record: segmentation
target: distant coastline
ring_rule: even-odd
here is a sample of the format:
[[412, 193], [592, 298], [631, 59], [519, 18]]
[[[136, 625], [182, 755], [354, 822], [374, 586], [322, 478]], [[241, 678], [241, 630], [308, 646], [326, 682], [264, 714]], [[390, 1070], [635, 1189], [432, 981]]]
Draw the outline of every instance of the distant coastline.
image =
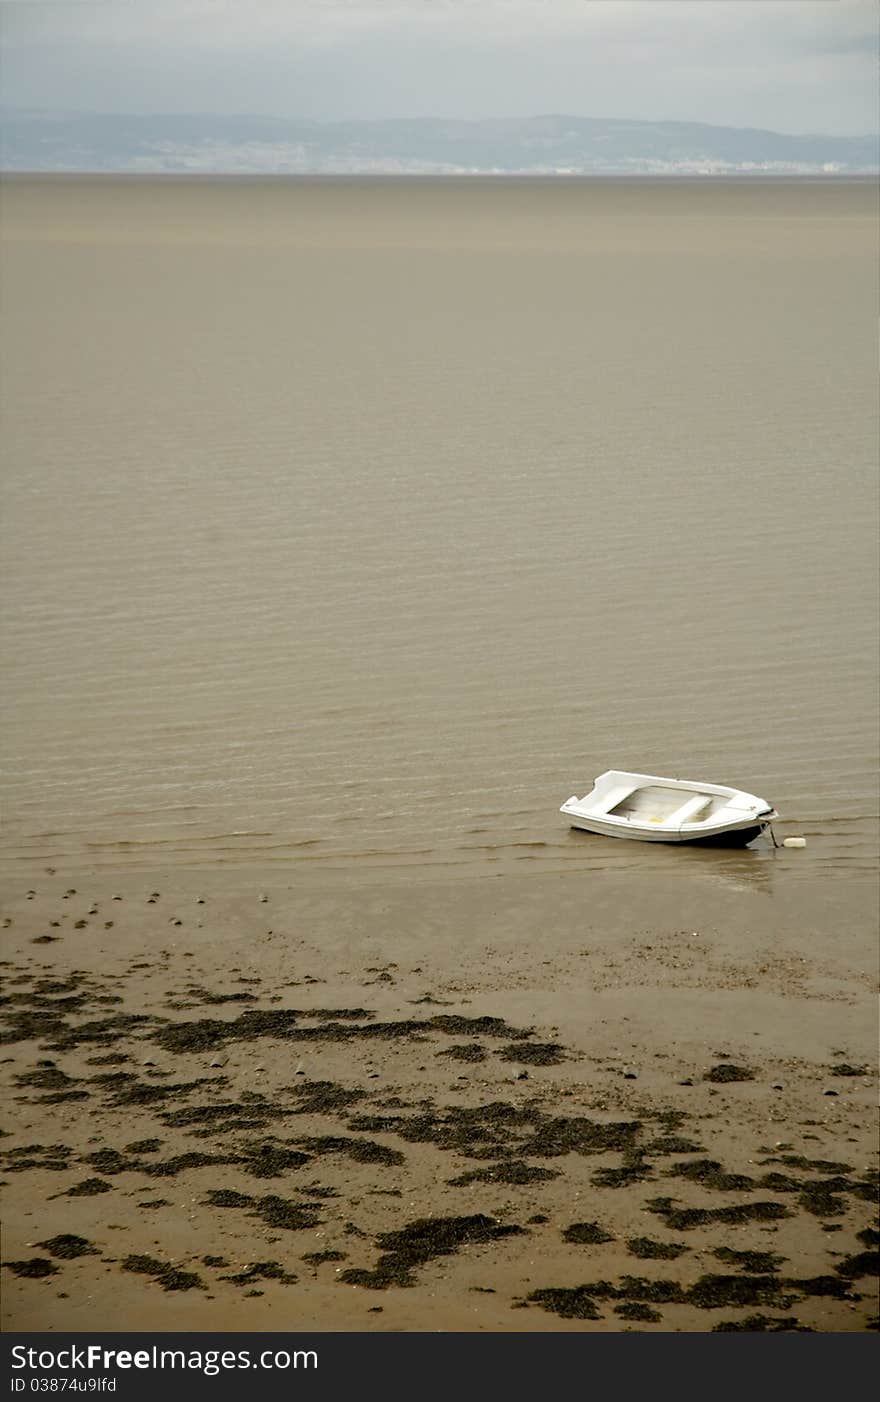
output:
[[105, 174], [482, 177], [789, 178], [870, 175], [880, 172], [880, 138], [873, 136], [794, 135], [748, 128], [730, 128], [690, 122], [649, 122], [556, 115], [530, 118], [469, 121], [436, 119], [330, 122], [259, 117], [167, 114], [57, 113], [8, 109], [0, 115], [0, 167], [4, 172]]
[[876, 172], [794, 173], [778, 174], [774, 172], [747, 173], [677, 174], [584, 173], [488, 172], [446, 173], [375, 172], [330, 173], [318, 172], [158, 170], [150, 171], [70, 169], [62, 170], [32, 169], [13, 169], [0, 165], [0, 183], [29, 182], [116, 182], [134, 185], [151, 183], [221, 185], [272, 184], [357, 185], [404, 184], [449, 186], [470, 184], [527, 185], [660, 186], [664, 187], [722, 185], [742, 186], [853, 185], [876, 185]]

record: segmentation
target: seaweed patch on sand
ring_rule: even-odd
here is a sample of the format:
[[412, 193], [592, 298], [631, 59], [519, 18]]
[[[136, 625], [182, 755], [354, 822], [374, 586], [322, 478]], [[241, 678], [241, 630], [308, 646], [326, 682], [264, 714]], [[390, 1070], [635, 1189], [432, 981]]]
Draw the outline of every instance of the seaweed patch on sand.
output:
[[312, 1155], [319, 1157], [328, 1154], [342, 1154], [359, 1163], [374, 1163], [386, 1166], [397, 1166], [405, 1163], [405, 1155], [398, 1151], [370, 1140], [343, 1136], [314, 1136], [295, 1141], [302, 1144]]
[[614, 1234], [607, 1231], [596, 1222], [574, 1222], [563, 1230], [562, 1237], [567, 1242], [582, 1245], [594, 1245], [614, 1241]]
[[525, 1158], [561, 1157], [568, 1154], [597, 1155], [634, 1148], [642, 1126], [640, 1121], [601, 1123], [583, 1116], [567, 1117], [547, 1114], [536, 1100], [521, 1106], [505, 1101], [496, 1101], [474, 1106], [448, 1106], [438, 1109], [430, 1105], [413, 1115], [361, 1115], [349, 1121], [351, 1129], [394, 1134], [408, 1142], [433, 1144], [440, 1148], [472, 1157], [499, 1159], [509, 1155]]
[[561, 1176], [560, 1172], [534, 1165], [530, 1165], [521, 1159], [510, 1159], [488, 1165], [486, 1168], [469, 1171], [449, 1180], [450, 1186], [466, 1186], [476, 1183], [492, 1183], [520, 1185], [553, 1179]]
[[436, 1053], [440, 1057], [445, 1057], [464, 1062], [472, 1063], [485, 1062], [487, 1055], [486, 1050], [481, 1043], [475, 1042], [468, 1043], [457, 1043]]
[[74, 1156], [73, 1147], [61, 1143], [49, 1145], [31, 1144], [0, 1151], [3, 1172], [15, 1173], [38, 1169], [42, 1171], [61, 1172], [68, 1169]]
[[786, 1309], [798, 1300], [811, 1295], [828, 1296], [842, 1299], [855, 1298], [828, 1278], [800, 1279], [781, 1279], [774, 1275], [738, 1275], [704, 1274], [688, 1287], [680, 1281], [623, 1276], [616, 1285], [606, 1280], [566, 1288], [552, 1287], [532, 1291], [525, 1300], [566, 1317], [599, 1318], [597, 1303], [618, 1300], [667, 1306], [688, 1305], [704, 1310], [761, 1306]]
[[730, 1063], [721, 1062], [712, 1067], [703, 1077], [705, 1081], [713, 1083], [726, 1083], [747, 1081], [754, 1080], [755, 1074], [751, 1068]]
[[191, 1289], [205, 1289], [204, 1281], [195, 1273], [182, 1270], [170, 1264], [145, 1255], [132, 1254], [126, 1257], [121, 1264], [122, 1271], [146, 1275], [167, 1291], [187, 1291]]
[[766, 1201], [731, 1205], [719, 1208], [688, 1208], [679, 1206], [674, 1199], [663, 1197], [648, 1200], [647, 1210], [664, 1218], [666, 1225], [672, 1230], [690, 1230], [713, 1223], [741, 1224], [751, 1221], [772, 1222], [792, 1216], [791, 1211], [782, 1204]]
[[73, 1259], [89, 1255], [100, 1255], [98, 1251], [87, 1239], [75, 1234], [59, 1234], [54, 1237], [36, 1244], [57, 1259]]
[[539, 1043], [517, 1042], [501, 1048], [497, 1054], [501, 1059], [521, 1064], [542, 1066], [557, 1065], [568, 1059], [564, 1048], [559, 1043]]
[[780, 1266], [784, 1263], [786, 1258], [775, 1253], [745, 1250], [738, 1250], [727, 1247], [713, 1248], [712, 1254], [719, 1260], [751, 1274], [765, 1274], [777, 1272]]
[[[151, 1309], [163, 1310], [162, 1291], [236, 1301], [297, 1286], [297, 1306], [336, 1298], [334, 1318], [350, 1325], [356, 1286], [372, 1291], [406, 1287], [409, 1307], [429, 1318], [435, 1290], [484, 1327], [505, 1327], [508, 1308], [532, 1309], [532, 1329], [595, 1321], [601, 1330], [679, 1326], [711, 1328], [721, 1310], [725, 1327], [788, 1328], [793, 1301], [817, 1300], [862, 1327], [859, 1291], [877, 1269], [877, 1233], [857, 1214], [875, 1196], [876, 1180], [828, 1136], [813, 1152], [791, 1124], [775, 1148], [734, 1140], [712, 1097], [724, 1094], [695, 1071], [688, 1092], [677, 1091], [679, 1068], [658, 1093], [641, 1062], [637, 1086], [621, 1076], [584, 1077], [554, 1028], [517, 1026], [502, 1017], [456, 1014], [398, 1018], [384, 979], [379, 1011], [359, 1006], [278, 1007], [286, 983], [226, 987], [182, 949], [145, 963], [136, 983], [79, 972], [55, 976], [13, 971], [12, 999], [0, 1008], [14, 1053], [9, 1068], [18, 1133], [3, 1138], [0, 1161], [18, 1198], [55, 1200], [52, 1237], [17, 1242], [6, 1285], [22, 1311], [57, 1295], [44, 1287], [65, 1264], [82, 1283], [110, 1276], [133, 1300], [158, 1285]], [[765, 1068], [756, 1062], [752, 1087], [731, 1089], [731, 1104], [765, 1093]], [[557, 1259], [567, 1278], [544, 1289], [537, 1271]], [[125, 1251], [108, 1253], [104, 1228], [125, 1233]], [[399, 1328], [394, 1293], [384, 1303], [386, 1325]], [[188, 1256], [168, 1260], [167, 1242], [185, 1243]], [[809, 1242], [809, 1272], [799, 1269], [799, 1241]], [[635, 1234], [652, 1213], [659, 1237]], [[574, 1285], [581, 1262], [596, 1279]], [[652, 1196], [658, 1182], [682, 1198]]]
[[662, 1243], [646, 1237], [629, 1238], [626, 1243], [629, 1253], [639, 1259], [676, 1259], [691, 1249], [682, 1243]]
[[382, 1022], [373, 1020], [373, 1014], [365, 1014], [364, 1010], [332, 1010], [328, 1020], [302, 1009], [250, 1010], [231, 1021], [204, 1019], [194, 1022], [167, 1023], [155, 1032], [153, 1039], [164, 1050], [171, 1053], [200, 1052], [239, 1042], [251, 1042], [261, 1038], [295, 1042], [340, 1042], [396, 1040], [421, 1041], [438, 1032], [447, 1035], [478, 1035], [519, 1041], [532, 1037], [532, 1030], [512, 1027], [501, 1019], [486, 1017], [475, 1018], [440, 1016], [424, 1020], [411, 1019]]
[[816, 1332], [809, 1326], [800, 1324], [796, 1317], [791, 1316], [781, 1317], [771, 1317], [759, 1313], [751, 1315], [740, 1321], [723, 1321], [713, 1326], [713, 1332]]
[[283, 1284], [297, 1284], [297, 1276], [288, 1272], [275, 1260], [251, 1263], [240, 1272], [218, 1277], [220, 1280], [240, 1285], [249, 1285], [258, 1280], [273, 1280]]
[[209, 1190], [204, 1202], [208, 1206], [224, 1208], [252, 1208], [251, 1215], [259, 1218], [270, 1227], [292, 1231], [299, 1231], [320, 1226], [322, 1219], [318, 1214], [320, 1205], [312, 1202], [298, 1202], [275, 1195], [269, 1195], [259, 1198], [226, 1189]]
[[382, 1252], [373, 1270], [351, 1268], [341, 1272], [339, 1279], [348, 1284], [384, 1290], [392, 1286], [409, 1287], [416, 1284], [415, 1269], [436, 1257], [455, 1253], [462, 1245], [476, 1243], [483, 1244], [523, 1234], [525, 1230], [518, 1226], [504, 1226], [483, 1214], [461, 1217], [443, 1217], [419, 1219], [409, 1223], [399, 1230], [381, 1234], [375, 1242]]
[[9, 1270], [17, 1276], [25, 1278], [40, 1279], [56, 1273], [59, 1268], [49, 1259], [37, 1257], [27, 1259], [4, 1262], [4, 1268]]
[[627, 1301], [613, 1307], [615, 1314], [628, 1321], [653, 1323], [662, 1322], [663, 1317], [661, 1313], [645, 1303], [633, 1301]]
[[89, 1197], [112, 1191], [112, 1185], [97, 1177], [90, 1177], [80, 1181], [69, 1188], [66, 1195], [72, 1197]]

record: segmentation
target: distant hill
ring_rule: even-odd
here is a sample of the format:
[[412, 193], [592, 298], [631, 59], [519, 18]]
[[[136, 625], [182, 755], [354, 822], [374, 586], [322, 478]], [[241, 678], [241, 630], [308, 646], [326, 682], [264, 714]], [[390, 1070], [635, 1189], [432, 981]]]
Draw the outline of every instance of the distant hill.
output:
[[723, 127], [687, 122], [651, 122], [552, 115], [531, 118], [468, 121], [436, 119], [328, 122], [278, 119], [255, 116], [72, 114], [11, 110], [0, 116], [0, 167], [6, 171], [381, 174], [768, 174], [868, 174], [880, 170], [880, 138], [791, 135], [756, 129]]

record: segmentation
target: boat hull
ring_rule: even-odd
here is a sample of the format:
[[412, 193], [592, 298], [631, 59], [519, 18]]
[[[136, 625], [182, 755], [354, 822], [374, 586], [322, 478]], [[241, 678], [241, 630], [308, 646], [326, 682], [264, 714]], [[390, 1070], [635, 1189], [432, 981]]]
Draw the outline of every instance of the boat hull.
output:
[[768, 822], [745, 828], [702, 837], [692, 838], [684, 837], [679, 840], [693, 845], [734, 848], [746, 846], [764, 833], [769, 826]]
[[586, 818], [580, 819], [575, 815], [569, 814], [569, 821], [573, 828], [603, 836], [676, 845], [684, 844], [714, 847], [745, 847], [766, 831], [770, 824], [769, 820], [720, 830], [713, 833], [691, 834], [675, 830], [661, 830], [605, 824], [598, 820]]

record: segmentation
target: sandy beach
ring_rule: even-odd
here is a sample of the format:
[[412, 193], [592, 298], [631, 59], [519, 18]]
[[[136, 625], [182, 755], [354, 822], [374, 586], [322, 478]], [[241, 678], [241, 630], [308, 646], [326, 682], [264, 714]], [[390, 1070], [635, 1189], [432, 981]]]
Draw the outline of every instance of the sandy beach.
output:
[[9, 1113], [2, 1146], [6, 1203], [4, 1321], [6, 1330], [645, 1331], [807, 1330], [849, 1332], [877, 1326], [874, 883], [810, 878], [802, 854], [779, 852], [770, 889], [724, 887], [707, 868], [630, 878], [582, 873], [474, 880], [306, 879], [273, 869], [47, 870], [6, 880], [3, 1072]]

